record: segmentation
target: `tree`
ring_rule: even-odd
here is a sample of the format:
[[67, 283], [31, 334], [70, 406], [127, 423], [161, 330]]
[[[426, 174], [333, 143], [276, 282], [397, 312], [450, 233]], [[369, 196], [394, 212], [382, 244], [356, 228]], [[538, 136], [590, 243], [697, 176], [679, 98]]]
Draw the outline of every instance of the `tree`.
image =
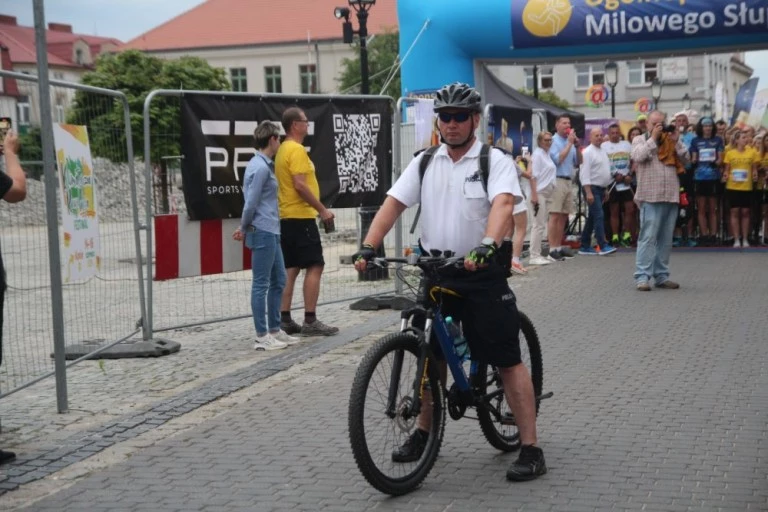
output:
[[[120, 91], [127, 95], [130, 114], [134, 155], [140, 159], [144, 154], [143, 113], [145, 99], [153, 89], [229, 90], [230, 86], [224, 69], [211, 67], [207, 62], [199, 58], [186, 56], [176, 60], [165, 60], [134, 50], [130, 50], [116, 54], [105, 54], [99, 57], [94, 70], [85, 74], [82, 79], [82, 84]], [[87, 125], [92, 154], [116, 161], [125, 161], [126, 136], [124, 126], [124, 114], [121, 102], [105, 95], [78, 91], [67, 117], [67, 123]], [[152, 148], [154, 161], [158, 161], [163, 156], [180, 154], [180, 110], [178, 98], [160, 97], [152, 102], [150, 114], [153, 133]]]
[[[569, 102], [561, 98], [553, 91], [548, 90], [546, 91], [539, 91], [538, 99], [551, 105], [565, 109], [571, 108]], [[533, 96], [533, 91], [522, 87], [519, 91], [529, 96]]]
[[[400, 70], [398, 68], [393, 79], [389, 83], [384, 91], [381, 91], [394, 68], [399, 63], [399, 36], [397, 32], [387, 31], [372, 38], [367, 46], [368, 53], [370, 93], [387, 95], [397, 99], [401, 94]], [[342, 62], [342, 71], [337, 80], [343, 93], [360, 94], [361, 75], [359, 54], [360, 48], [358, 40], [352, 46], [355, 55], [353, 59], [344, 58]]]

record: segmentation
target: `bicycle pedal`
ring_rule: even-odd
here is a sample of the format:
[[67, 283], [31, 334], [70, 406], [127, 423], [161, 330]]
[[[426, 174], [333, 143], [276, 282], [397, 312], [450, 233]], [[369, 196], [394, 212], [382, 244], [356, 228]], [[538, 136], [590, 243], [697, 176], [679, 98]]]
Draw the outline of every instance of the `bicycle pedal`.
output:
[[550, 392], [543, 394], [536, 397], [536, 401], [539, 401], [547, 399], [553, 397], [553, 392]]
[[500, 422], [502, 425], [515, 426], [516, 424], [515, 418], [511, 412], [508, 412], [501, 415]]

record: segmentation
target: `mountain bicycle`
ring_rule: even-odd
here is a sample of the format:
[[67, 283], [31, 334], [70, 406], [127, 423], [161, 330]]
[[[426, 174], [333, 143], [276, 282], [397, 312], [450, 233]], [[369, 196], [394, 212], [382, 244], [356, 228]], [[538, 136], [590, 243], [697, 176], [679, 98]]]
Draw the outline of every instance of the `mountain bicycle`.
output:
[[[369, 265], [397, 264], [421, 269], [416, 305], [401, 312], [401, 330], [377, 341], [367, 352], [357, 370], [350, 394], [348, 424], [351, 445], [355, 460], [364, 477], [375, 489], [390, 495], [406, 494], [419, 486], [434, 465], [443, 439], [446, 409], [453, 420], [463, 418], [469, 408], [474, 408], [484, 437], [494, 448], [506, 452], [516, 451], [520, 446], [519, 433], [513, 416], [505, 399], [501, 378], [497, 368], [481, 361], [463, 360], [455, 350], [455, 338], [450, 331], [451, 326], [440, 310], [441, 298], [434, 300], [436, 293], [441, 296], [444, 290], [437, 285], [426, 291], [424, 283], [440, 283], [441, 270], [453, 266], [463, 266], [463, 259], [440, 256], [418, 256], [413, 254], [406, 258], [375, 258]], [[520, 346], [523, 359], [531, 374], [536, 401], [537, 415], [541, 400], [551, 397], [552, 392], [542, 396], [543, 380], [542, 354], [536, 330], [528, 317], [520, 312]], [[392, 453], [416, 430], [425, 390], [430, 390], [432, 398], [431, 424], [425, 448], [418, 460], [411, 462], [394, 462]], [[441, 382], [437, 364], [429, 342], [432, 330], [436, 333], [438, 344], [454, 382], [447, 390]], [[424, 320], [423, 329], [413, 324], [416, 317]]]

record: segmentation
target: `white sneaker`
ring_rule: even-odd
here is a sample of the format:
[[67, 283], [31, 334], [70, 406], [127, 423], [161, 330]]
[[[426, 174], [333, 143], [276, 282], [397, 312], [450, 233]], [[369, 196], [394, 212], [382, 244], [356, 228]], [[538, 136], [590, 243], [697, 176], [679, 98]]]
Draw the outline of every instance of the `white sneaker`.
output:
[[739, 239], [738, 238], [734, 240], [733, 248], [741, 248], [741, 243]]
[[542, 256], [537, 256], [539, 257], [534, 256], [529, 259], [528, 264], [529, 265], [547, 265], [551, 263], [548, 259]]
[[750, 245], [746, 238], [745, 238], [742, 243], [742, 248], [749, 248], [750, 246]]
[[292, 345], [297, 343], [301, 341], [301, 338], [296, 337], [288, 335], [284, 330], [280, 329], [277, 333], [270, 333], [273, 338], [278, 341], [284, 343], [288, 345]]
[[269, 333], [261, 337], [257, 337], [254, 345], [254, 349], [260, 351], [266, 351], [277, 350], [287, 348], [288, 344], [274, 338], [274, 337]]

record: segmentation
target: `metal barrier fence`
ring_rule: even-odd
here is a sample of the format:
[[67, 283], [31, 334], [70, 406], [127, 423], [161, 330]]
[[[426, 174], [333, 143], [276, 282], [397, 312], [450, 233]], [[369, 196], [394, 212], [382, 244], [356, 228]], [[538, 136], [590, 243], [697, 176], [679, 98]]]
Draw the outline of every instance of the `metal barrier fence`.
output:
[[[137, 208], [137, 195], [127, 98], [122, 93], [78, 84], [51, 80], [49, 104], [41, 103], [35, 76], [0, 70], [0, 76], [17, 80], [20, 94], [29, 98], [29, 109], [23, 120], [29, 124], [14, 128], [23, 132], [21, 161], [39, 165], [42, 152], [39, 141], [41, 109], [50, 108], [55, 114], [54, 121], [88, 126], [96, 181], [96, 197], [100, 226], [101, 271], [88, 281], [64, 284], [62, 289], [64, 337], [66, 345], [83, 344], [102, 350], [137, 333], [143, 323], [143, 300], [141, 254]], [[28, 175], [26, 201], [14, 204], [0, 202], [0, 215], [3, 258], [7, 274], [8, 289], [5, 296], [3, 344], [3, 363], [0, 369], [0, 398], [17, 391], [53, 374], [54, 314], [50, 298], [57, 295], [61, 283], [53, 282], [50, 274], [46, 211], [55, 207], [61, 220], [60, 205], [48, 205], [39, 172], [25, 169]], [[19, 117], [3, 102], [0, 107], [0, 116]]]
[[[251, 272], [247, 271], [160, 281], [154, 281], [153, 259], [148, 257], [146, 271], [147, 315], [149, 332], [158, 332], [189, 326], [247, 317], [251, 315], [249, 307]], [[147, 254], [153, 255], [155, 244], [152, 218], [159, 213], [185, 213], [184, 203], [180, 178], [168, 170], [184, 157], [178, 154], [181, 138], [180, 101], [184, 94], [253, 98], [255, 102], [267, 96], [287, 98], [289, 96], [230, 92], [156, 90], [148, 95], [144, 107], [145, 187], [146, 200], [145, 223], [149, 227], [146, 237]], [[325, 263], [318, 305], [322, 305], [374, 295], [392, 293], [394, 286], [392, 278], [375, 281], [359, 281], [357, 273], [347, 260], [357, 249], [360, 237], [360, 219], [357, 209], [332, 209], [336, 217], [336, 232], [331, 234], [321, 233]], [[293, 308], [302, 307], [303, 272], [296, 281]], [[395, 246], [394, 234], [384, 242], [388, 254], [401, 253], [401, 248]], [[150, 114], [162, 106], [166, 112], [160, 121]], [[306, 95], [307, 98], [332, 97], [319, 95]]]

